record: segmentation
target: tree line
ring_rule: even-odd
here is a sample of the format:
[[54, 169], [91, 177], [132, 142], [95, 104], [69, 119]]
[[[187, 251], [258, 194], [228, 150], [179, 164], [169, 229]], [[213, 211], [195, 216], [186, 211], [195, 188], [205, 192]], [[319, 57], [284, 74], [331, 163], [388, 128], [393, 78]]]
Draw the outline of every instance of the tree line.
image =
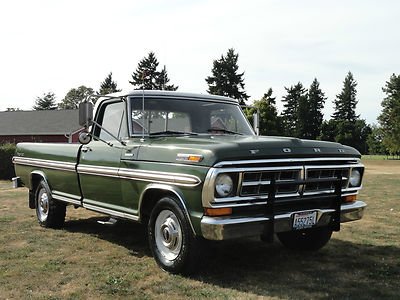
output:
[[[334, 108], [334, 114], [328, 119], [324, 119], [323, 111], [327, 98], [321, 89], [319, 81], [315, 77], [308, 89], [300, 82], [285, 88], [286, 94], [282, 97], [283, 109], [279, 114], [276, 105], [276, 97], [274, 97], [272, 88], [268, 88], [262, 98], [253, 101], [252, 108], [244, 110], [250, 120], [256, 108], [260, 113], [260, 135], [287, 136], [308, 139], [317, 139], [337, 142], [355, 147], [362, 153], [399, 155], [400, 151], [400, 75], [393, 74], [382, 89], [386, 96], [381, 102], [382, 110], [378, 118], [379, 125], [372, 125], [368, 124], [356, 114], [357, 101], [357, 83], [350, 70], [345, 77], [342, 89], [333, 100]], [[238, 100], [244, 106], [250, 97], [245, 91], [244, 72], [239, 72], [238, 60], [239, 56], [234, 49], [228, 49], [226, 54], [213, 61], [211, 75], [205, 78], [208, 87], [207, 93], [230, 97]], [[55, 94], [51, 92], [45, 93], [41, 97], [37, 97], [33, 109], [37, 110], [54, 109], [76, 109], [81, 101], [92, 95], [104, 95], [120, 91], [110, 72], [100, 84], [98, 91], [85, 86], [70, 89], [61, 102], [57, 104]], [[168, 73], [165, 65], [161, 68], [154, 52], [149, 52], [138, 64], [136, 69], [131, 75], [129, 82], [135, 89], [158, 90], [177, 90], [178, 86], [170, 83]]]

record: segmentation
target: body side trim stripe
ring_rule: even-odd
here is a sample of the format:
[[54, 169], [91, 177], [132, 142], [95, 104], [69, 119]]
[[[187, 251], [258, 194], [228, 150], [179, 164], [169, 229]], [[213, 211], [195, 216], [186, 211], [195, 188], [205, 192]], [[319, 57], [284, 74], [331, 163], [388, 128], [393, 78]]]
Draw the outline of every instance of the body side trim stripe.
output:
[[136, 170], [124, 168], [120, 169], [115, 167], [111, 167], [88, 165], [78, 165], [77, 168], [75, 163], [56, 161], [29, 158], [13, 157], [13, 161], [15, 164], [32, 166], [65, 171], [74, 172], [77, 170], [78, 174], [84, 174], [98, 176], [112, 177], [124, 179], [145, 181], [161, 183], [166, 183], [183, 186], [196, 186], [202, 182], [197, 176], [178, 173], [161, 172], [142, 170]]
[[81, 205], [81, 201], [77, 200], [74, 200], [70, 198], [58, 195], [53, 192], [53, 198], [57, 200], [69, 203], [76, 205], [82, 206]]
[[15, 157], [14, 155], [13, 159], [13, 163], [16, 164], [21, 165], [25, 165], [37, 167], [41, 167], [51, 169], [60, 170], [64, 171], [75, 172], [76, 167], [76, 163], [57, 161], [30, 158], [20, 157]]
[[85, 174], [97, 176], [103, 176], [119, 178], [123, 179], [136, 180], [164, 183], [168, 183], [177, 185], [188, 186], [196, 186], [202, 182], [198, 177], [191, 175], [177, 173], [161, 172], [142, 170], [125, 169], [125, 168], [120, 169], [112, 167], [103, 167], [87, 165], [78, 165], [78, 174]]
[[139, 219], [139, 217], [137, 216], [121, 212], [105, 208], [89, 204], [88, 204], [84, 202], [83, 205], [84, 208], [91, 210], [109, 215], [116, 217], [119, 217], [129, 219], [134, 221], [138, 221]]

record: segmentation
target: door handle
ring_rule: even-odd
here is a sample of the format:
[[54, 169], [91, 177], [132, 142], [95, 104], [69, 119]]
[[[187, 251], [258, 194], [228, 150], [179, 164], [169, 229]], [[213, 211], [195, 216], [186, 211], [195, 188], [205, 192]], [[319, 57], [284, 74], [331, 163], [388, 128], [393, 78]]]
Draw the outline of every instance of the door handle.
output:
[[87, 146], [83, 146], [81, 150], [83, 151], [81, 152], [87, 153], [85, 152], [92, 151], [92, 149], [91, 148]]

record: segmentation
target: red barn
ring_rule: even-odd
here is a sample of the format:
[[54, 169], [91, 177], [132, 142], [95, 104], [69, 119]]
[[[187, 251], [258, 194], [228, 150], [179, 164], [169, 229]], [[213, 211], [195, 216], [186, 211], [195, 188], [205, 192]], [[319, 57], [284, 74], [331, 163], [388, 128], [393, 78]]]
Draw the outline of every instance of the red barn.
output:
[[62, 143], [78, 141], [78, 134], [75, 132], [69, 140], [69, 136], [80, 128], [78, 121], [79, 115], [78, 110], [38, 110], [36, 111], [14, 111], [0, 112], [0, 144], [8, 143], [29, 142], [58, 142]]

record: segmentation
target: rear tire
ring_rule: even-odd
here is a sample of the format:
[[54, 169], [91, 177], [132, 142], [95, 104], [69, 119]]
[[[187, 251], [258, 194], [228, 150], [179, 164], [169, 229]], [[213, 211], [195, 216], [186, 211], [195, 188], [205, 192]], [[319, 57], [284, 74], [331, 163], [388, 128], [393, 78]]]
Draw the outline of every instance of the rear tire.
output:
[[61, 228], [64, 224], [66, 212], [66, 205], [53, 199], [51, 195], [50, 189], [47, 184], [43, 179], [39, 184], [35, 196], [35, 201], [36, 213], [39, 224], [44, 227], [51, 228]]
[[151, 213], [148, 225], [148, 235], [150, 248], [154, 258], [159, 266], [164, 270], [173, 273], [190, 274], [196, 270], [197, 265], [200, 252], [199, 245], [200, 241], [194, 237], [190, 224], [185, 215], [181, 204], [176, 198], [167, 196], [159, 200], [154, 207]]
[[310, 251], [315, 251], [320, 249], [326, 245], [329, 241], [333, 232], [328, 228], [315, 228], [306, 230], [277, 233], [277, 236], [281, 243], [286, 247], [293, 250]]

